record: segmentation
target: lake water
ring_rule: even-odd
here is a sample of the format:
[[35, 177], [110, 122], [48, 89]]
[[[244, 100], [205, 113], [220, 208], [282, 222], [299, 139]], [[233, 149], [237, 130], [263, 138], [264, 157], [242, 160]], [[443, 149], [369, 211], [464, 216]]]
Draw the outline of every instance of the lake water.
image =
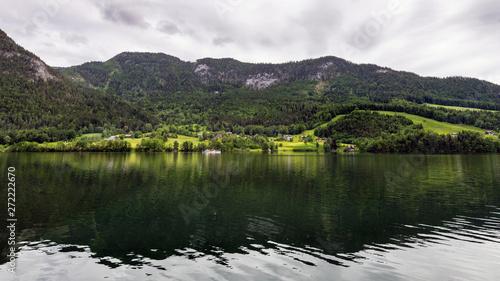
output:
[[[356, 154], [327, 155], [319, 154], [275, 155], [252, 153], [228, 153], [217, 155], [159, 153], [155, 154], [127, 153], [87, 153], [20, 153], [16, 154], [0, 154], [1, 194], [0, 280], [325, 280], [498, 280], [500, 273], [500, 155], [471, 155], [425, 156]], [[16, 168], [16, 238], [18, 245], [15, 275], [9, 272], [7, 237], [7, 170], [11, 165]]]

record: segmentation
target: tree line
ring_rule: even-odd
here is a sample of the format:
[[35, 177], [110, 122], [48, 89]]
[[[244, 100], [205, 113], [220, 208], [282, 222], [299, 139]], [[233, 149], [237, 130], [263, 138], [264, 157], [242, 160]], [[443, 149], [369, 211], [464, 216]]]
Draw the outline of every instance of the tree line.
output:
[[407, 153], [430, 154], [457, 154], [480, 153], [496, 153], [500, 152], [500, 142], [496, 141], [491, 138], [486, 138], [479, 133], [470, 131], [464, 131], [460, 132], [455, 136], [449, 134], [441, 135], [431, 131], [427, 131], [422, 128], [415, 127], [393, 134], [383, 134], [377, 138], [364, 141], [358, 144], [361, 151], [377, 153]]

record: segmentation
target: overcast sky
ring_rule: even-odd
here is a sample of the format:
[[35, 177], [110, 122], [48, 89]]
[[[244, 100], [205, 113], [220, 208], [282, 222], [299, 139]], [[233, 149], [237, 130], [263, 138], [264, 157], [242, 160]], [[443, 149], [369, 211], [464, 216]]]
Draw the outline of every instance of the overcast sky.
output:
[[204, 57], [231, 57], [244, 62], [286, 62], [331, 55], [347, 59], [357, 63], [372, 63], [398, 70], [406, 70], [425, 76], [466, 76], [479, 78], [500, 84], [500, 4], [494, 0], [408, 0], [304, 0], [139, 0], [135, 1], [103, 0], [18, 0], [14, 1], [0, 1], [0, 28], [21, 45], [34, 53], [51, 66], [69, 66], [91, 61], [105, 61], [124, 51], [163, 52], [191, 62]]

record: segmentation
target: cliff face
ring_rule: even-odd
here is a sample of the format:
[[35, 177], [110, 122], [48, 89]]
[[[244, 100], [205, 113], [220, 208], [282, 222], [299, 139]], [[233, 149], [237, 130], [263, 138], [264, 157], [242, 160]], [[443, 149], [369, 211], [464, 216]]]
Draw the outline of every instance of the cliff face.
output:
[[42, 78], [45, 81], [53, 79], [57, 80], [61, 78], [59, 73], [44, 63], [42, 60], [32, 53], [26, 50], [18, 45], [2, 31], [0, 29], [0, 72], [6, 74], [18, 75], [22, 76], [30, 81], [34, 81]]
[[292, 62], [280, 64], [256, 64], [244, 63], [231, 59], [202, 59], [197, 61], [195, 65], [194, 72], [199, 78], [201, 83], [205, 84], [212, 83], [227, 83], [246, 87], [255, 90], [261, 90], [276, 84], [298, 80], [325, 80], [348, 71], [354, 64], [335, 57], [326, 57], [322, 58], [297, 62]]

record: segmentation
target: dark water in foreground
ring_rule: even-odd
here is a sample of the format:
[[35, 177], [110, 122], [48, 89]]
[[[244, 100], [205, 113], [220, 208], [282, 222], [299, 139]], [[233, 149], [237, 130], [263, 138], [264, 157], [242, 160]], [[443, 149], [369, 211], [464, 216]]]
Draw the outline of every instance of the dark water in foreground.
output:
[[[393, 155], [304, 155], [232, 154], [212, 155], [190, 154], [70, 154], [0, 154], [1, 189], [0, 220], [0, 280], [498, 280], [500, 270], [500, 155], [407, 156]], [[16, 168], [16, 237], [19, 248], [15, 274], [9, 273], [7, 241], [7, 169], [10, 165]]]

